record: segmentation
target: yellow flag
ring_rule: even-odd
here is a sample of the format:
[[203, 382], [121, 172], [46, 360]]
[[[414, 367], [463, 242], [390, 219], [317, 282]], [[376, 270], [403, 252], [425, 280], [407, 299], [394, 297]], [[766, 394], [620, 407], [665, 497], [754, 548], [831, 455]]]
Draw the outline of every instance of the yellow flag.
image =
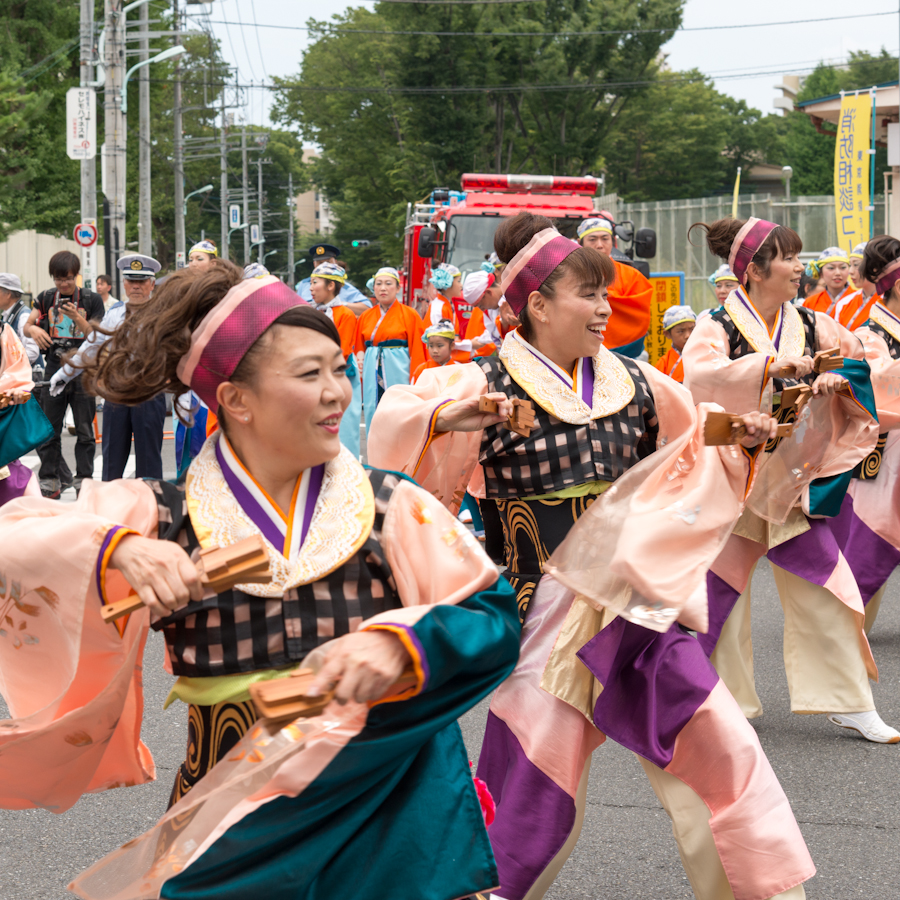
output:
[[738, 216], [738, 208], [739, 192], [741, 171], [741, 167], [737, 167], [737, 173], [734, 188], [732, 210], [732, 218], [736, 219]]
[[869, 152], [872, 103], [870, 93], [843, 96], [835, 145], [834, 166], [834, 184], [837, 244], [849, 254], [856, 245], [870, 238], [870, 159]]

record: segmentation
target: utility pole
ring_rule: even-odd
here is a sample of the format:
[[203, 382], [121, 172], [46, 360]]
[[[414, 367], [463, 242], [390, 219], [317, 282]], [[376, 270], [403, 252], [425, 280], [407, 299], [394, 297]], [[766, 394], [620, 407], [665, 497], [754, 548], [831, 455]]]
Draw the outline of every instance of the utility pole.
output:
[[263, 163], [262, 149], [257, 161], [258, 167], [258, 223], [259, 233], [258, 256], [258, 262], [263, 266], [265, 257], [265, 248], [263, 226], [263, 184], [262, 167]]
[[227, 154], [226, 103], [226, 86], [223, 82], [222, 88], [221, 101], [220, 157], [221, 182], [220, 189], [221, 199], [220, 203], [221, 211], [221, 242], [220, 255], [222, 259], [229, 260], [228, 235], [229, 226], [228, 213], [228, 187]]
[[[87, 88], [94, 79], [93, 57], [94, 53], [93, 40], [94, 6], [93, 0], [81, 0], [80, 5], [80, 87]], [[81, 222], [93, 221], [96, 225], [97, 213], [96, 190], [96, 158], [80, 160], [81, 188]], [[85, 284], [86, 287], [93, 288], [93, 284]]]
[[[151, 209], [150, 106], [149, 66], [144, 66], [138, 71], [139, 89], [139, 152], [138, 156], [139, 174], [139, 185], [138, 200], [139, 204], [138, 227], [138, 252], [152, 257], [152, 232]], [[149, 58], [149, 18], [148, 3], [139, 6], [139, 59], [146, 62]]]
[[[243, 216], [242, 221], [248, 224], [250, 219], [249, 204], [249, 185], [248, 158], [246, 124], [243, 123], [241, 141], [242, 163]], [[250, 262], [251, 258], [250, 233], [248, 228], [243, 229], [244, 247], [244, 254], [243, 258], [245, 267]]]
[[[105, 45], [105, 73], [104, 109], [105, 121], [104, 190], [110, 209], [110, 235], [113, 242], [112, 263], [115, 267], [125, 240], [126, 121], [121, 109], [121, 93], [125, 72], [125, 17], [122, 12], [122, 0], [104, 0], [104, 8], [106, 28]], [[121, 285], [117, 267], [113, 273], [116, 280], [116, 295], [121, 296]]]
[[[182, 110], [182, 88], [180, 72], [180, 58], [176, 57], [174, 73], [173, 99], [174, 158], [175, 218], [175, 237], [176, 267], [186, 266], [186, 247], [184, 205], [184, 156]], [[173, 9], [174, 29], [173, 44], [180, 44], [180, 14], [177, 0], [173, 0]]]
[[288, 174], [288, 199], [287, 203], [289, 211], [287, 246], [288, 286], [293, 289], [294, 285], [294, 232], [295, 210], [295, 200], [293, 192], [292, 173]]

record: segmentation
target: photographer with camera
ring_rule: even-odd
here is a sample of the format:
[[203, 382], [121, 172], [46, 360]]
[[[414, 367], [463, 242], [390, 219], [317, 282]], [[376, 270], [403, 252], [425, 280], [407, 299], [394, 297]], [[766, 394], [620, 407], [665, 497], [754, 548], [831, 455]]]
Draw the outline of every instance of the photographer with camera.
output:
[[[78, 348], [104, 316], [103, 300], [98, 294], [78, 287], [77, 278], [80, 271], [80, 259], [70, 251], [60, 251], [52, 256], [49, 263], [49, 273], [56, 287], [44, 291], [37, 296], [24, 330], [25, 335], [37, 343], [46, 358], [46, 378], [50, 379], [63, 365], [63, 356]], [[42, 495], [51, 498], [59, 498], [61, 491], [70, 486], [62, 457], [61, 432], [67, 407], [71, 407], [76, 430], [76, 469], [74, 485], [78, 491], [84, 478], [92, 478], [95, 447], [93, 424], [96, 407], [95, 398], [83, 392], [80, 376], [70, 382], [62, 393], [54, 397], [45, 390], [41, 391], [41, 405], [53, 428], [54, 436], [37, 450], [41, 460], [39, 478]]]

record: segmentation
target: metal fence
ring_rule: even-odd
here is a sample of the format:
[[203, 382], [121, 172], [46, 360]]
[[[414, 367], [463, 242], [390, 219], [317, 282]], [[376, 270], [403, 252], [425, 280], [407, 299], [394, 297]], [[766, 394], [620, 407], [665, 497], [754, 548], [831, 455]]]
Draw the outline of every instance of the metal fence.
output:
[[[639, 203], [621, 203], [613, 194], [598, 197], [597, 208], [605, 208], [616, 215], [617, 220], [631, 219], [638, 227], [654, 228], [658, 237], [657, 255], [650, 263], [652, 272], [685, 272], [685, 302], [697, 311], [716, 305], [714, 294], [706, 279], [722, 262], [708, 252], [700, 232], [694, 232], [692, 245], [688, 239], [688, 230], [694, 222], [709, 222], [731, 215], [732, 199], [724, 196], [720, 197]], [[757, 194], [739, 196], [738, 218], [754, 216], [789, 226], [797, 231], [804, 243], [803, 258], [814, 258], [822, 250], [837, 243], [833, 195], [791, 198], [790, 202], [779, 196]], [[874, 235], [886, 232], [884, 195], [875, 196]]]

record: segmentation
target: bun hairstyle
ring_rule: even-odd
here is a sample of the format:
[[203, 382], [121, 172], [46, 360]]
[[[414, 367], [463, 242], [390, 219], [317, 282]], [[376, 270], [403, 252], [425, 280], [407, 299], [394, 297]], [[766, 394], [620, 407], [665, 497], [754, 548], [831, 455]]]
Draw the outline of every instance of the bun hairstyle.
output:
[[900, 241], [890, 235], [880, 235], [871, 239], [867, 244], [859, 270], [860, 278], [875, 283], [881, 277], [886, 267], [900, 257]]
[[[756, 264], [762, 273], [764, 278], [768, 278], [772, 262], [781, 251], [782, 256], [799, 253], [802, 249], [802, 241], [797, 233], [788, 227], [779, 225], [773, 229], [751, 261]], [[728, 261], [735, 238], [745, 224], [744, 220], [727, 218], [718, 220], [710, 224], [702, 223], [694, 223], [689, 230], [689, 238], [695, 227], [705, 232], [706, 243], [710, 253], [724, 260]]]
[[[204, 270], [187, 267], [177, 271], [155, 290], [149, 302], [129, 309], [121, 325], [93, 359], [84, 361], [84, 387], [116, 403], [135, 405], [150, 399], [165, 390], [180, 396], [191, 389], [177, 378], [177, 364], [190, 348], [192, 333], [206, 316], [225, 296], [229, 290], [243, 281], [243, 270], [232, 262], [214, 258]], [[305, 303], [282, 314], [273, 324], [309, 328], [329, 337], [340, 347], [340, 336], [332, 320]], [[242, 358], [230, 380], [240, 383], [251, 383], [256, 374], [271, 330], [271, 325]]]
[[[611, 259], [593, 248], [580, 247], [566, 257], [540, 286], [540, 293], [552, 301], [555, 297], [555, 291], [560, 279], [570, 275], [581, 285], [595, 290], [610, 285], [616, 278], [615, 266]], [[505, 219], [498, 228], [494, 237], [494, 248], [504, 268], [540, 231], [554, 227], [554, 223], [546, 217], [523, 211], [515, 216]], [[518, 316], [523, 336], [527, 340], [531, 339], [533, 329], [526, 306]], [[498, 272], [503, 270], [498, 266]]]

